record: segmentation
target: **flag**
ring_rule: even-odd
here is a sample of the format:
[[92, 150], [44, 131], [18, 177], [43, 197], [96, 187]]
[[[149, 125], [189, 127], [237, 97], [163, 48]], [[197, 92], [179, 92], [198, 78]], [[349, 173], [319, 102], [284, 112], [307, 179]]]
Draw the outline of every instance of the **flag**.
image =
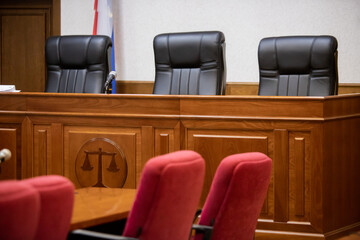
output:
[[[93, 35], [105, 35], [111, 37], [113, 43], [111, 55], [111, 67], [112, 71], [116, 71], [115, 68], [115, 59], [114, 52], [115, 46], [114, 41], [114, 37], [112, 11], [112, 0], [95, 0], [94, 3], [94, 7], [95, 13], [93, 29]], [[116, 81], [112, 81], [112, 93], [116, 93]]]

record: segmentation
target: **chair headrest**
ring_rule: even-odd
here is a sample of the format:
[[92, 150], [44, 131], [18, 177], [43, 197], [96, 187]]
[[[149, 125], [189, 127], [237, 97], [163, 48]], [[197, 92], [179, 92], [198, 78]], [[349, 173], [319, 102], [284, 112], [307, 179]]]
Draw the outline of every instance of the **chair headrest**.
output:
[[94, 65], [106, 62], [107, 56], [107, 52], [108, 48], [112, 46], [112, 42], [111, 38], [107, 36], [95, 35], [78, 35], [74, 36], [57, 36], [49, 37], [46, 42], [46, 60], [48, 65], [58, 65], [62, 68], [71, 69], [77, 69], [86, 68], [90, 65]]
[[265, 38], [260, 41], [258, 52], [259, 65], [261, 69], [272, 70], [278, 69], [280, 74], [303, 74], [307, 73], [312, 69], [328, 68], [334, 58], [334, 54], [337, 50], [337, 41], [335, 37], [331, 36], [287, 36], [283, 37], [275, 37]]
[[163, 64], [168, 65], [174, 68], [200, 68], [207, 64], [215, 61], [215, 63], [220, 62], [219, 55], [220, 57], [219, 51], [221, 51], [221, 46], [225, 41], [224, 33], [217, 31], [209, 31], [207, 32], [197, 32], [175, 33], [166, 33], [158, 35], [154, 38], [154, 43], [155, 60], [156, 64]]

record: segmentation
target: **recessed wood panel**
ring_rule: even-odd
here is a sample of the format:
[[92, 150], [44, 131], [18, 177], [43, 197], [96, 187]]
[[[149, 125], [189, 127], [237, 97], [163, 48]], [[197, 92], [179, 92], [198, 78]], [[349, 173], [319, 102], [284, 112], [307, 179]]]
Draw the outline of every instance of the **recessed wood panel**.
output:
[[167, 134], [160, 134], [160, 148], [159, 155], [163, 155], [164, 154], [169, 153], [169, 135]]
[[291, 131], [289, 134], [289, 217], [291, 221], [310, 221], [310, 212], [311, 192], [307, 190], [310, 189], [311, 179], [310, 143], [310, 132], [302, 132]]
[[305, 169], [304, 165], [305, 163], [305, 142], [304, 138], [295, 138], [294, 141], [294, 151], [295, 155], [294, 156], [296, 173], [295, 174], [295, 200], [296, 198], [295, 207], [295, 215], [300, 216], [304, 216], [305, 212], [305, 198], [304, 194], [305, 184]]
[[40, 130], [35, 130], [34, 134], [36, 135], [35, 138], [34, 144], [38, 146], [39, 147], [35, 148], [34, 155], [34, 175], [46, 175], [47, 171], [47, 158], [48, 160], [47, 153], [49, 152], [47, 148], [48, 144], [48, 140], [47, 134], [48, 136], [48, 130], [46, 129], [38, 129]]
[[175, 145], [174, 134], [174, 130], [172, 129], [155, 129], [155, 156], [156, 156], [172, 152], [176, 151], [179, 147], [176, 148]]
[[285, 129], [275, 129], [274, 132], [275, 140], [274, 155], [274, 191], [274, 220], [278, 222], [287, 222], [289, 219], [288, 199], [289, 197], [289, 176], [288, 143], [288, 131]]
[[17, 157], [17, 129], [15, 128], [0, 128], [0, 150], [4, 149], [5, 148], [10, 150], [11, 154], [11, 158], [8, 160], [0, 164], [0, 180], [11, 179], [15, 179], [17, 178], [17, 174], [18, 168], [21, 166], [18, 166]]
[[60, 175], [64, 175], [63, 148], [63, 138], [62, 125], [57, 123], [49, 125], [40, 125], [36, 124], [32, 127], [34, 128], [33, 133], [33, 145], [34, 143], [33, 152], [33, 159], [32, 172], [33, 176], [46, 175], [55, 174]]
[[120, 187], [135, 188], [136, 181], [135, 177], [136, 151], [136, 139], [139, 132], [129, 129], [93, 128], [71, 127], [64, 127], [65, 168], [69, 170], [64, 173], [75, 183], [76, 187], [87, 187], [91, 186], [104, 187]]
[[304, 195], [305, 183], [305, 140], [304, 138], [295, 138], [294, 141], [294, 156], [296, 173], [295, 174], [295, 200], [296, 198], [295, 207], [295, 215], [300, 216], [304, 216], [305, 212], [305, 197]]
[[205, 202], [206, 196], [207, 196], [214, 176], [217, 168], [223, 158], [230, 155], [238, 153], [251, 152], [261, 152], [267, 154], [268, 150], [268, 141], [267, 137], [255, 136], [239, 136], [233, 135], [228, 136], [220, 134], [218, 135], [194, 134], [188, 138], [194, 138], [194, 145], [193, 150], [197, 152], [202, 155], [206, 162], [206, 173], [203, 190], [200, 203], [201, 205]]
[[50, 138], [51, 140], [51, 129], [50, 125], [35, 125], [34, 128], [34, 135], [33, 139], [34, 143], [33, 158], [33, 165], [32, 167], [34, 176], [45, 175], [46, 175], [48, 170], [47, 169], [48, 166], [47, 161], [51, 159], [51, 154], [50, 156], [52, 144], [51, 144]]

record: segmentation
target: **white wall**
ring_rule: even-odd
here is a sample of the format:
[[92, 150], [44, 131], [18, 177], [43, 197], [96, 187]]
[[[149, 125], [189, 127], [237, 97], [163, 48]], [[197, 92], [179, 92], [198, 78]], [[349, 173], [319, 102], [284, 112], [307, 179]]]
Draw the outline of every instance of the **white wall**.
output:
[[61, 35], [71, 35], [92, 34], [93, 29], [94, 17], [94, 0], [61, 0]]
[[[113, 0], [115, 32], [116, 69], [118, 73], [118, 79], [125, 80], [154, 80], [154, 60], [152, 44], [154, 36], [160, 33], [171, 32], [213, 30], [219, 30], [223, 32], [226, 38], [227, 82], [258, 82], [257, 46], [262, 37], [289, 35], [333, 35], [338, 39], [339, 63], [339, 80], [343, 83], [360, 83], [358, 75], [360, 68], [360, 0], [222, 0]], [[94, 0], [62, 0], [61, 21], [61, 28], [62, 34], [91, 34], [94, 14], [93, 8]]]

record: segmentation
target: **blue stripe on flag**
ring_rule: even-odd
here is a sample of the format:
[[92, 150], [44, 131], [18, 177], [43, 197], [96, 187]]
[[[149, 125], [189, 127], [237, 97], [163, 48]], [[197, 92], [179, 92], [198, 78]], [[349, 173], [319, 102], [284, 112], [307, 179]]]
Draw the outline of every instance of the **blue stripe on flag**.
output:
[[[111, 63], [112, 71], [115, 71], [115, 56], [114, 51], [115, 47], [114, 38], [114, 32], [112, 29], [112, 36], [111, 36], [113, 44], [111, 55]], [[115, 78], [112, 82], [112, 94], [116, 94], [116, 80]]]

